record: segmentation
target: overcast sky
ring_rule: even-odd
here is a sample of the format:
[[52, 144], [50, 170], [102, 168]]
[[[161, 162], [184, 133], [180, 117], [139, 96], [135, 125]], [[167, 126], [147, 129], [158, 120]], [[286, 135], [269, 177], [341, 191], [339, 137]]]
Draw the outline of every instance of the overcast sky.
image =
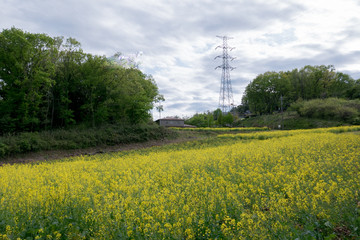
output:
[[[214, 69], [222, 63], [220, 59], [213, 60], [218, 55], [222, 54], [221, 49], [214, 49], [223, 42], [217, 35], [234, 37], [228, 43], [234, 50], [229, 53], [236, 58], [231, 64], [235, 68], [231, 73], [231, 79], [235, 105], [239, 105], [246, 85], [258, 75], [268, 71], [285, 71], [310, 65], [334, 65], [337, 70], [348, 74], [355, 79], [360, 78], [360, 0], [170, 0], [0, 0], [0, 29], [7, 29], [13, 26], [32, 33], [45, 33], [53, 37], [57, 36], [72, 37], [80, 42], [85, 52], [109, 57], [118, 52], [131, 56], [140, 51], [144, 53], [138, 59], [142, 71], [153, 76], [161, 93], [166, 99], [161, 117], [174, 116], [186, 117], [209, 110], [214, 111], [218, 106], [221, 75], [221, 69]], [[154, 119], [159, 118], [159, 113], [154, 112]]]

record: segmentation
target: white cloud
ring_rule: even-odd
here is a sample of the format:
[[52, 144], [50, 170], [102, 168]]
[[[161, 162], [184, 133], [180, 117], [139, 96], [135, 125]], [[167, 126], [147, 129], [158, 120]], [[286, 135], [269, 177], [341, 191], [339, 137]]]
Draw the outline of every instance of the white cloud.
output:
[[52, 36], [74, 37], [81, 42], [85, 52], [110, 56], [118, 51], [128, 54], [143, 51], [141, 68], [144, 72], [153, 76], [166, 99], [162, 116], [172, 115], [189, 116], [197, 112], [216, 109], [218, 103], [221, 71], [213, 69], [222, 63], [214, 58], [222, 52], [214, 48], [222, 43], [215, 35], [228, 35], [234, 37], [228, 44], [236, 48], [230, 53], [237, 59], [231, 64], [237, 68], [231, 72], [235, 104], [240, 104], [242, 94], [246, 85], [256, 76], [267, 71], [284, 71], [302, 67], [306, 65], [333, 64], [339, 70], [350, 74], [355, 78], [360, 78], [360, 67], [358, 63], [360, 51], [360, 39], [359, 18], [360, 6], [357, 0], [291, 0], [287, 1], [273, 0], [204, 0], [200, 1], [132, 0], [115, 1], [75, 0], [56, 1], [52, 0], [1, 0], [0, 5], [0, 28], [18, 27], [26, 31], [46, 33]]

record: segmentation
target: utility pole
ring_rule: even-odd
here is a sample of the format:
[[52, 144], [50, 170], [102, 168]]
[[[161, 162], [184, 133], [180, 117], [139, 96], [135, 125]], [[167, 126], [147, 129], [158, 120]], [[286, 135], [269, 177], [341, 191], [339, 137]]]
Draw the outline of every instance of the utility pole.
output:
[[227, 42], [229, 39], [233, 39], [232, 37], [224, 36], [217, 36], [217, 37], [222, 39], [223, 40], [223, 44], [219, 46], [218, 46], [214, 49], [221, 48], [223, 49], [223, 54], [214, 58], [222, 58], [222, 65], [216, 67], [215, 69], [221, 68], [222, 70], [221, 81], [219, 99], [219, 107], [223, 113], [230, 112], [231, 108], [234, 104], [232, 88], [230, 75], [230, 71], [236, 68], [233, 67], [228, 63], [236, 58], [231, 57], [228, 52], [233, 50], [234, 48], [233, 47], [229, 47]]

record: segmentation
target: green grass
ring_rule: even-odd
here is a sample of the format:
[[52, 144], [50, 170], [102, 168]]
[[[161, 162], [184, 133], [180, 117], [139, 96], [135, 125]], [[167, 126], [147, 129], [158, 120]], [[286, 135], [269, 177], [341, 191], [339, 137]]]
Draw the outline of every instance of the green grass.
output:
[[294, 129], [306, 129], [328, 127], [333, 127], [345, 125], [349, 125], [349, 124], [339, 120], [328, 120], [312, 118], [302, 117], [295, 111], [287, 111], [282, 114], [280, 113], [276, 113], [268, 115], [263, 115], [244, 119], [237, 121], [236, 125], [244, 127], [262, 127], [266, 126], [272, 129], [279, 129], [279, 125], [283, 125], [283, 129], [289, 130]]
[[0, 136], [0, 158], [11, 156], [17, 154], [47, 150], [56, 150], [79, 149], [98, 146], [110, 146], [118, 144], [128, 143], [145, 142], [151, 140], [157, 140], [176, 136], [176, 133], [154, 124], [150, 124], [146, 125], [134, 125], [130, 126], [112, 125], [108, 125], [97, 128], [87, 128], [77, 127], [69, 129], [60, 129], [51, 131], [35, 132], [25, 132], [14, 135]]

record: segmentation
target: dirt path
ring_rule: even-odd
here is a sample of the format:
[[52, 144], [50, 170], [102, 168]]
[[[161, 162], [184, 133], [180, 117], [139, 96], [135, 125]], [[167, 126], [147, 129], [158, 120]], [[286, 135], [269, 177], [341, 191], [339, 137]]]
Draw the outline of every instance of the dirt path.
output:
[[103, 153], [118, 152], [123, 151], [140, 149], [169, 144], [179, 143], [189, 141], [196, 140], [199, 138], [192, 136], [185, 137], [180, 137], [175, 139], [155, 140], [139, 143], [123, 144], [112, 146], [102, 146], [83, 149], [65, 150], [55, 150], [36, 152], [18, 155], [10, 157], [4, 159], [0, 159], [0, 166], [5, 164], [30, 163], [42, 161], [47, 161], [52, 160], [83, 155], [93, 155]]

